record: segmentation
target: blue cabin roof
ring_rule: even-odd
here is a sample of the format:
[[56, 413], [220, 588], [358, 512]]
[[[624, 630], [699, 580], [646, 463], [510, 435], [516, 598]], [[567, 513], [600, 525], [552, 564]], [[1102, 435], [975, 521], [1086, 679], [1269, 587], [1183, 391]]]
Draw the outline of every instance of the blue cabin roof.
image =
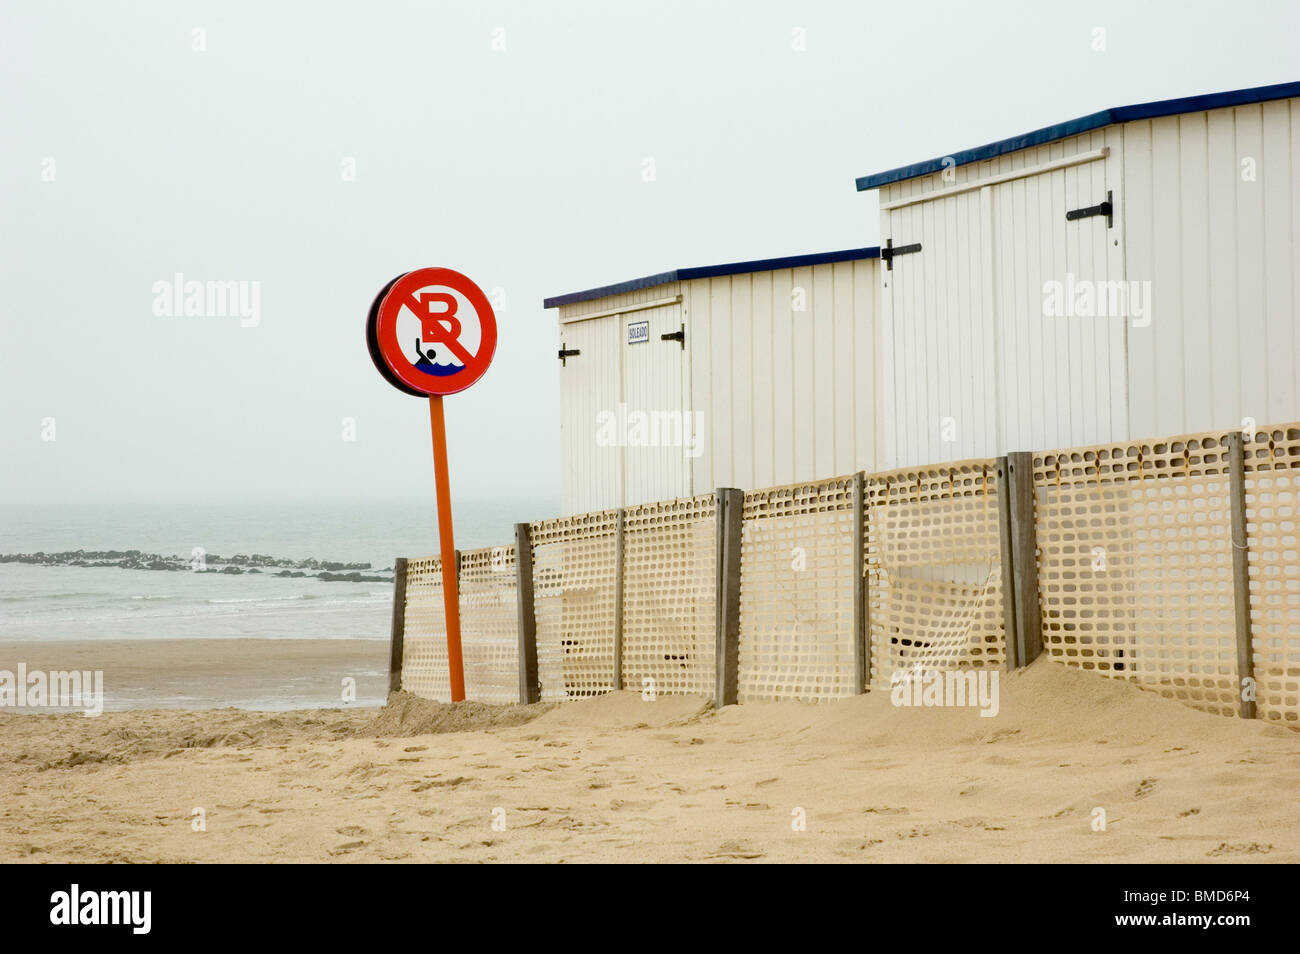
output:
[[1300, 81], [1112, 108], [1016, 136], [958, 152], [947, 156], [916, 163], [855, 179], [858, 192], [875, 189], [887, 184], [933, 173], [943, 169], [945, 159], [951, 159], [957, 166], [990, 159], [1008, 153], [1054, 141], [1113, 124], [1190, 112], [1244, 105], [1300, 96]]
[[555, 296], [544, 300], [544, 308], [550, 308], [630, 292], [673, 282], [769, 270], [803, 267], [815, 265], [878, 258], [880, 253], [879, 246], [828, 252], [677, 269], [618, 283]]

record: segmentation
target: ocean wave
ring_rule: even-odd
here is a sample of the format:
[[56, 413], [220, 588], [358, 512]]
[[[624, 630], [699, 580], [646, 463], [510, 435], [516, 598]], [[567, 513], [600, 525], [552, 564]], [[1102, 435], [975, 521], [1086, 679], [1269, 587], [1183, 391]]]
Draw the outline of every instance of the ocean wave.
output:
[[14, 603], [28, 601], [36, 601], [59, 600], [93, 598], [112, 599], [117, 598], [114, 594], [99, 592], [61, 592], [57, 593], [49, 593], [8, 595], [0, 596], [0, 603]]
[[225, 604], [266, 603], [276, 603], [318, 599], [322, 597], [318, 594], [298, 594], [287, 596], [270, 596], [222, 599], [204, 599], [203, 603], [216, 605]]

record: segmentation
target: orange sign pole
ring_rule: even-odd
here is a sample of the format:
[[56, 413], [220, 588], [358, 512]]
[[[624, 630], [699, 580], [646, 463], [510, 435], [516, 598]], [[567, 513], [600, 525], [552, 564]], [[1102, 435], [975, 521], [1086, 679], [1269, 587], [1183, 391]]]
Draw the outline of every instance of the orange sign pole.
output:
[[451, 697], [453, 702], [464, 701], [465, 695], [459, 610], [457, 561], [453, 533], [443, 400], [441, 395], [429, 395], [432, 435], [445, 612]]

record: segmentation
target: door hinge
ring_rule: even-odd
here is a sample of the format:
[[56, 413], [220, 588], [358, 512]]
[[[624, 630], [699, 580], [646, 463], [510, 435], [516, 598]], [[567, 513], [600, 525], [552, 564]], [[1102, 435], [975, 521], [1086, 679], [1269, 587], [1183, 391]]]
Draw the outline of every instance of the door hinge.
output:
[[892, 238], [887, 240], [885, 247], [880, 250], [880, 257], [886, 262], [887, 270], [892, 271], [892, 258], [897, 255], [915, 253], [921, 251], [922, 247], [921, 243], [915, 243], [903, 246], [895, 247], [893, 245]]
[[1071, 221], [1099, 215], [1104, 215], [1107, 219], [1107, 228], [1113, 228], [1113, 196], [1112, 191], [1108, 190], [1106, 200], [1098, 205], [1069, 211], [1066, 214], [1066, 220]]
[[567, 366], [567, 358], [571, 356], [576, 356], [580, 354], [580, 349], [565, 349], [563, 342], [561, 348], [558, 352], [558, 359], [562, 361], [562, 365]]
[[661, 340], [666, 341], [678, 341], [684, 351], [685, 339], [685, 335], [684, 324], [682, 324], [679, 331], [669, 333], [661, 334]]

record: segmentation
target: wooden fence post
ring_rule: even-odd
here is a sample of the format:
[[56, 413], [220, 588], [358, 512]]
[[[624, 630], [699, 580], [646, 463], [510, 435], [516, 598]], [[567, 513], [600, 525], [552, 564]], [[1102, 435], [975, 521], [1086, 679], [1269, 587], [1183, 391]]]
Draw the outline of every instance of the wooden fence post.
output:
[[401, 691], [401, 675], [404, 645], [405, 600], [407, 584], [407, 559], [398, 557], [394, 562], [394, 589], [390, 636], [389, 693]]
[[715, 706], [735, 705], [738, 698], [738, 662], [740, 571], [744, 492], [733, 488], [719, 488], [717, 494], [716, 655], [716, 673]]
[[1015, 562], [1011, 528], [1011, 507], [1012, 491], [1009, 484], [1007, 457], [996, 458], [996, 478], [999, 527], [1001, 578], [1004, 614], [1004, 631], [1006, 643], [1007, 669], [1014, 669], [1020, 667], [1017, 639], [1015, 585]]
[[1039, 599], [1032, 454], [1028, 452], [1014, 452], [1006, 455], [1008, 482], [1014, 603], [1015, 603], [1016, 665], [1022, 667], [1031, 664], [1042, 652], [1042, 623]]
[[854, 576], [853, 602], [854, 650], [854, 673], [855, 693], [864, 694], [870, 684], [871, 674], [869, 631], [869, 609], [865, 554], [866, 523], [867, 519], [865, 473], [859, 472], [854, 475], [852, 489], [853, 521], [852, 525], [854, 553], [852, 564]]
[[1250, 612], [1248, 536], [1246, 514], [1244, 457], [1244, 441], [1242, 432], [1233, 432], [1227, 436], [1230, 452], [1230, 512], [1236, 643], [1236, 655], [1240, 712], [1242, 718], [1256, 718], [1256, 700], [1244, 698], [1246, 680], [1254, 682], [1252, 628]]
[[540, 701], [540, 686], [538, 670], [533, 575], [533, 558], [529, 523], [516, 523], [515, 528], [515, 545], [517, 605], [519, 700], [522, 705]]
[[621, 507], [617, 512], [615, 536], [615, 576], [614, 635], [613, 686], [615, 691], [623, 690], [624, 592], [625, 583], [624, 570], [624, 548], [626, 511]]

